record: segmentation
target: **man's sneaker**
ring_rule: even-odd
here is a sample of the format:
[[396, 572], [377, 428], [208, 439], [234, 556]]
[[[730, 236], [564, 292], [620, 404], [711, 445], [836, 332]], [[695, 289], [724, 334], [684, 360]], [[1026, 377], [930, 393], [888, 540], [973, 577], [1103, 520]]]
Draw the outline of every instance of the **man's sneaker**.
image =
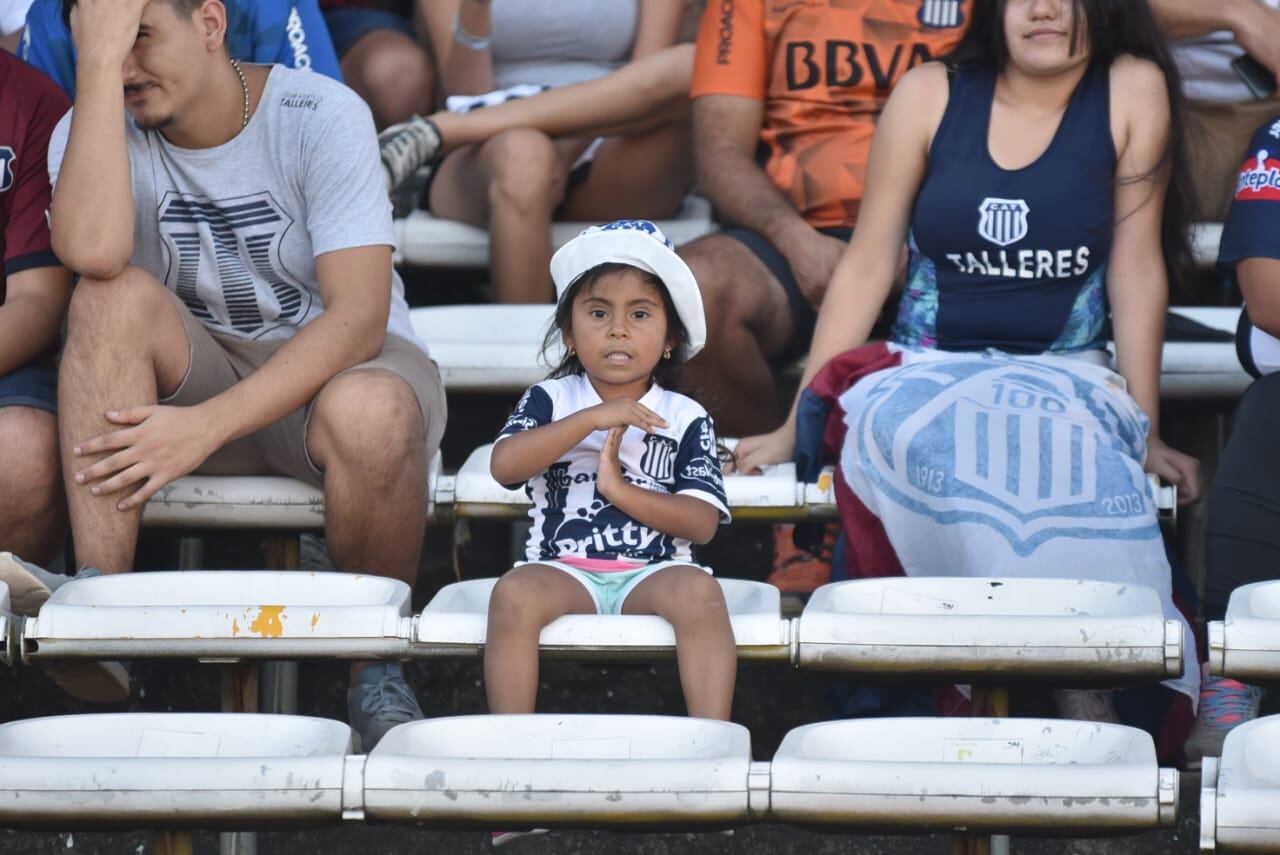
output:
[[1092, 690], [1055, 690], [1052, 694], [1054, 705], [1058, 717], [1069, 720], [1102, 723], [1121, 723], [1115, 709], [1112, 691]]
[[1232, 729], [1257, 717], [1263, 694], [1262, 688], [1245, 684], [1233, 679], [1205, 675], [1202, 682], [1197, 717], [1184, 747], [1188, 769], [1199, 769], [1202, 758], [1221, 756], [1223, 743], [1227, 735]]
[[390, 126], [378, 135], [381, 161], [387, 181], [388, 192], [392, 192], [420, 168], [431, 163], [440, 151], [442, 141], [438, 128], [430, 119], [414, 115], [408, 121]]
[[491, 844], [494, 848], [506, 845], [516, 840], [529, 837], [545, 835], [549, 833], [548, 829], [535, 828], [521, 831], [495, 831], [491, 833]]
[[348, 691], [348, 720], [359, 736], [362, 750], [370, 752], [386, 733], [394, 727], [405, 722], [423, 719], [424, 715], [412, 691], [405, 681], [400, 664], [395, 662], [379, 662], [364, 668]]
[[774, 556], [773, 569], [765, 581], [776, 587], [785, 595], [802, 603], [813, 591], [831, 581], [831, 562], [838, 531], [837, 525], [826, 526], [819, 554], [814, 554], [796, 547], [793, 540], [794, 525], [780, 525], [774, 527]]
[[0, 581], [8, 586], [13, 612], [20, 616], [35, 616], [54, 591], [69, 582], [78, 579], [95, 577], [102, 574], [96, 568], [84, 568], [74, 576], [50, 572], [36, 565], [21, 559], [8, 552], [0, 552]]

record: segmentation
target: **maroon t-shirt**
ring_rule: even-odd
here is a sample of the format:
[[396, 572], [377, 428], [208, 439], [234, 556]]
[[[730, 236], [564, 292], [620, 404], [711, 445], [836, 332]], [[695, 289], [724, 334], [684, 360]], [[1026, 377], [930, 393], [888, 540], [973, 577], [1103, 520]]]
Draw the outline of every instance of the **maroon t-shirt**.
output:
[[47, 162], [48, 143], [54, 127], [71, 106], [64, 94], [53, 82], [31, 66], [0, 49], [0, 247], [4, 264], [0, 279], [0, 304], [4, 303], [6, 278], [23, 270], [59, 264], [51, 249], [47, 212], [52, 198]]

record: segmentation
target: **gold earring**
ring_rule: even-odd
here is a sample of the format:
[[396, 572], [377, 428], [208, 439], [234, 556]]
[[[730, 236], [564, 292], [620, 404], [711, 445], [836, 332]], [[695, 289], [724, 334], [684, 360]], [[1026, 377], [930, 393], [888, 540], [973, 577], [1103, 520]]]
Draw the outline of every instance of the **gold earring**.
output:
[[570, 346], [567, 351], [567, 355], [571, 357], [575, 354], [575, 350], [574, 347]]
[[666, 359], [671, 359], [672, 350], [669, 348], [664, 351], [663, 358]]

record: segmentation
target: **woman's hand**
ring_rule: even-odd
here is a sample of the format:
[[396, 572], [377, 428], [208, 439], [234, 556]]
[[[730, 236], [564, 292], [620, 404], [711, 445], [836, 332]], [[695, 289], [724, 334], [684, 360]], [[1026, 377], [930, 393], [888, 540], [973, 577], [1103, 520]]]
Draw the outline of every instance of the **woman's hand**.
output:
[[1199, 464], [1197, 459], [1172, 448], [1157, 436], [1148, 439], [1145, 471], [1155, 474], [1165, 481], [1177, 487], [1179, 506], [1195, 502], [1200, 497], [1199, 472]]
[[654, 427], [664, 428], [669, 424], [654, 411], [636, 401], [625, 398], [616, 398], [590, 408], [586, 412], [590, 418], [594, 430], [609, 430], [616, 427], [634, 426], [649, 434]]
[[740, 440], [735, 450], [736, 460], [733, 465], [733, 470], [743, 474], [758, 474], [764, 466], [787, 462], [793, 459], [795, 444], [795, 429], [789, 422], [771, 433], [744, 438]]

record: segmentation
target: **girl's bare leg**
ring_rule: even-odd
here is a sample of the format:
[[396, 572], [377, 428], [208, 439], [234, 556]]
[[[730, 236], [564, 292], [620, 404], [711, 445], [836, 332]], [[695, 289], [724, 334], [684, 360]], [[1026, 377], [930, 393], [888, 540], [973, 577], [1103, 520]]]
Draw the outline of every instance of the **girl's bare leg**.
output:
[[725, 720], [730, 718], [737, 663], [736, 645], [722, 590], [713, 577], [701, 569], [687, 565], [666, 568], [644, 579], [627, 597], [623, 606], [623, 614], [656, 614], [671, 623], [675, 631], [680, 678], [689, 716]]
[[534, 712], [538, 683], [539, 648], [538, 643], [541, 630], [557, 618], [567, 614], [595, 614], [596, 608], [591, 596], [581, 582], [555, 567], [534, 564], [523, 566], [510, 571], [499, 580], [490, 599], [484, 655], [484, 679], [489, 712], [497, 714]]
[[568, 189], [564, 202], [555, 213], [556, 218], [570, 221], [601, 222], [620, 218], [667, 219], [676, 214], [694, 181], [694, 164], [690, 123], [682, 118], [639, 135], [610, 137], [603, 142], [595, 154], [586, 180]]

